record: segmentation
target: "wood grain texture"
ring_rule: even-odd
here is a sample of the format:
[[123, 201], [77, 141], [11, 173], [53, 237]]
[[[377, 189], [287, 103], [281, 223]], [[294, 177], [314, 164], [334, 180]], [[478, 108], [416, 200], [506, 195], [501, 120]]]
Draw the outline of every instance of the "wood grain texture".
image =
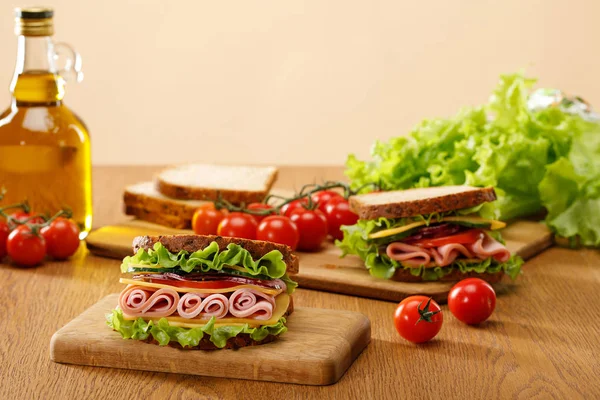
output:
[[[360, 258], [352, 255], [340, 259], [341, 250], [329, 242], [321, 251], [313, 253], [298, 252], [300, 259], [300, 272], [293, 277], [303, 288], [314, 289], [391, 301], [399, 301], [411, 295], [418, 294], [430, 296], [438, 302], [445, 303], [453, 282], [400, 282], [375, 278], [369, 274]], [[117, 225], [106, 226], [90, 233], [87, 239], [88, 247], [93, 254], [119, 259], [132, 254], [131, 244], [134, 237], [148, 235], [191, 234], [190, 230], [177, 230], [138, 220], [130, 220]], [[545, 225], [538, 222], [522, 220], [514, 222], [501, 232], [510, 251], [528, 259], [552, 245], [552, 235]], [[511, 280], [505, 276], [504, 281]]]
[[[337, 384], [329, 386], [307, 386], [119, 369], [57, 364], [49, 359], [49, 343], [53, 333], [106, 295], [120, 291], [124, 285], [119, 284], [119, 261], [92, 256], [83, 248], [70, 262], [49, 262], [34, 269], [21, 269], [0, 263], [0, 399], [201, 399], [468, 399], [591, 399], [600, 397], [600, 364], [597, 359], [600, 352], [600, 338], [596, 321], [600, 320], [600, 253], [596, 250], [569, 250], [555, 246], [529, 260], [524, 267], [524, 273], [518, 280], [501, 285], [495, 312], [489, 321], [478, 327], [466, 326], [455, 319], [443, 305], [444, 325], [438, 337], [428, 344], [416, 346], [401, 340], [391, 323], [395, 303], [310, 290], [300, 289], [294, 294], [295, 306], [357, 311], [369, 316], [372, 324], [372, 341]], [[145, 180], [161, 167], [105, 167], [94, 169], [95, 227], [123, 221], [120, 205], [122, 191], [125, 185]], [[343, 178], [342, 168], [320, 167], [300, 168], [286, 167], [280, 169], [279, 187], [296, 188], [307, 182]]]
[[369, 319], [363, 314], [355, 312], [299, 307], [288, 318], [288, 331], [272, 343], [233, 350], [204, 351], [200, 350], [185, 350], [169, 347], [163, 347], [134, 340], [126, 340], [106, 326], [104, 315], [114, 309], [118, 301], [118, 294], [112, 294], [102, 299], [62, 328], [53, 335], [50, 346], [50, 357], [53, 361], [61, 363], [187, 374], [205, 376], [303, 384], [308, 385], [328, 385], [337, 382], [370, 341], [371, 332]]

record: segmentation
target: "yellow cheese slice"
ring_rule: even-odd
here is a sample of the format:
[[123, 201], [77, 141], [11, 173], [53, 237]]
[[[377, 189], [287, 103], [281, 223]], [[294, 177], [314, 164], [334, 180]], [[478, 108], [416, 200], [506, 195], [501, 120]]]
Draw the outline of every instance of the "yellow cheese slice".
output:
[[[499, 221], [486, 219], [476, 216], [447, 216], [438, 221], [439, 222], [447, 221], [448, 222], [463, 222], [475, 224], [488, 224], [491, 226], [487, 229], [495, 230], [505, 228], [506, 223]], [[426, 221], [417, 221], [401, 227], [393, 228], [376, 232], [368, 236], [369, 239], [374, 239], [386, 237], [402, 233], [415, 228], [426, 225]]]
[[[244, 318], [227, 318], [217, 319], [215, 323], [215, 327], [222, 326], [242, 325], [247, 324], [251, 327], [256, 327], [264, 325], [274, 325], [284, 315], [288, 308], [290, 303], [290, 295], [283, 293], [275, 298], [275, 308], [271, 318], [268, 320], [259, 320]], [[202, 326], [208, 323], [210, 319], [189, 319], [177, 316], [165, 317], [171, 326], [191, 328]], [[161, 317], [141, 317], [146, 321], [150, 320], [157, 321], [161, 319]], [[123, 314], [125, 320], [134, 320], [138, 318], [137, 316], [130, 316]]]
[[161, 288], [170, 288], [183, 293], [199, 293], [203, 294], [226, 293], [232, 292], [239, 289], [247, 288], [256, 290], [269, 295], [275, 296], [281, 293], [283, 289], [266, 288], [254, 285], [240, 285], [228, 288], [216, 289], [209, 289], [187, 288], [155, 283], [125, 278], [120, 278], [119, 282], [121, 283], [160, 289]]

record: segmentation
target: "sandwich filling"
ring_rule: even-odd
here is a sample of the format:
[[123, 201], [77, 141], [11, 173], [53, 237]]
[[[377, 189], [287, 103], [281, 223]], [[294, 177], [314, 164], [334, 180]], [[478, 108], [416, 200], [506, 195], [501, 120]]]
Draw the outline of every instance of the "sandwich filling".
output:
[[272, 250], [259, 259], [254, 260], [249, 252], [237, 244], [231, 243], [222, 251], [216, 242], [212, 242], [204, 249], [190, 253], [184, 250], [174, 254], [157, 241], [151, 250], [141, 249], [133, 256], [124, 259], [120, 269], [124, 275], [119, 281], [127, 285], [120, 295], [117, 309], [107, 316], [108, 324], [125, 338], [144, 340], [152, 338], [161, 345], [166, 345], [173, 341], [184, 347], [196, 347], [203, 340], [208, 340], [217, 348], [226, 347], [228, 339], [244, 334], [254, 341], [259, 342], [271, 335], [276, 336], [287, 331], [285, 318], [292, 310], [291, 295], [297, 285], [286, 275], [286, 264], [280, 251]]
[[425, 280], [437, 280], [457, 270], [461, 272], [496, 273], [503, 271], [514, 279], [519, 273], [523, 261], [518, 257], [512, 256], [496, 230], [503, 228], [505, 224], [499, 221], [484, 219], [476, 215], [477, 207], [470, 209], [395, 219], [381, 218], [373, 220], [359, 220], [356, 225], [342, 227], [344, 238], [338, 245], [346, 254], [357, 254], [363, 259], [371, 274], [377, 277], [390, 279], [399, 268], [406, 269], [414, 276], [418, 276]]

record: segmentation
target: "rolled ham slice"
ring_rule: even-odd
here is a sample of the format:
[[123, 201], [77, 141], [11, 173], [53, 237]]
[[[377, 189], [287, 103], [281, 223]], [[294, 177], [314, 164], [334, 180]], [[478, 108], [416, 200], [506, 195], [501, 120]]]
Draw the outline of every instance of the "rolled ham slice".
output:
[[501, 243], [497, 241], [485, 233], [482, 238], [478, 239], [474, 244], [468, 245], [469, 249], [474, 255], [476, 257], [483, 260], [492, 257], [499, 262], [506, 262], [510, 257], [510, 251]]
[[440, 246], [436, 249], [429, 249], [433, 252], [433, 257], [437, 266], [445, 267], [451, 264], [462, 254], [465, 258], [469, 258], [473, 257], [469, 251], [464, 245], [460, 244], [448, 244]]
[[210, 294], [210, 295], [194, 293], [186, 293], [181, 298], [177, 307], [178, 314], [184, 318], [194, 318], [198, 316], [209, 318], [213, 316], [218, 319], [226, 316], [229, 308], [229, 300], [222, 294]]
[[120, 294], [119, 301], [119, 305], [124, 314], [131, 316], [141, 316], [164, 317], [171, 315], [175, 312], [180, 298], [178, 293], [174, 290], [169, 288], [153, 289], [134, 285], [130, 285]]
[[412, 267], [418, 267], [429, 263], [433, 255], [426, 249], [400, 242], [393, 242], [388, 245], [386, 249], [386, 254], [392, 259], [400, 262], [404, 265]]
[[232, 315], [239, 318], [246, 318], [250, 317], [259, 320], [267, 320], [271, 318], [275, 304], [274, 297], [252, 289], [245, 288], [243, 289], [239, 289], [232, 293], [229, 299], [229, 310]]

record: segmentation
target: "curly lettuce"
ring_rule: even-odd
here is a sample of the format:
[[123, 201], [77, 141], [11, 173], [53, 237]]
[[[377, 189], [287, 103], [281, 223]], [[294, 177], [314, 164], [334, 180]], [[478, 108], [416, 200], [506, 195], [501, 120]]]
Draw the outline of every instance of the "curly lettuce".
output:
[[600, 246], [600, 124], [560, 107], [530, 109], [527, 104], [534, 81], [519, 73], [502, 76], [488, 103], [482, 106], [463, 109], [453, 117], [424, 120], [406, 136], [394, 138], [387, 142], [376, 142], [372, 149], [372, 161], [360, 161], [353, 155], [348, 156], [346, 173], [355, 189], [371, 182], [377, 182], [385, 190], [405, 189], [415, 187], [454, 185], [495, 186], [498, 197], [498, 201], [484, 204], [479, 213], [486, 218], [506, 220], [547, 211], [546, 223], [556, 233], [586, 246]]
[[134, 320], [125, 320], [121, 309], [116, 309], [106, 315], [107, 325], [121, 334], [124, 339], [147, 340], [151, 335], [161, 346], [165, 346], [172, 342], [177, 342], [183, 347], [196, 347], [205, 336], [218, 348], [225, 347], [227, 340], [240, 334], [248, 334], [254, 341], [261, 341], [269, 335], [277, 336], [287, 331], [285, 318], [280, 318], [276, 324], [256, 327], [251, 327], [247, 324], [215, 327], [215, 320], [213, 316], [206, 325], [193, 328], [187, 328], [171, 326], [166, 318], [161, 318], [158, 322], [146, 321], [141, 318]]
[[[381, 218], [374, 220], [359, 220], [356, 225], [342, 226], [344, 236], [342, 241], [336, 241], [336, 245], [342, 250], [342, 257], [348, 254], [358, 255], [365, 263], [366, 267], [371, 275], [384, 279], [391, 279], [398, 268], [406, 269], [414, 276], [418, 276], [425, 281], [439, 280], [444, 276], [458, 269], [463, 273], [473, 272], [494, 274], [502, 271], [514, 279], [519, 275], [523, 261], [521, 257], [513, 255], [507, 262], [500, 263], [491, 258], [482, 261], [478, 263], [467, 263], [461, 260], [456, 261], [450, 265], [445, 267], [426, 268], [422, 267], [417, 268], [405, 267], [397, 261], [390, 258], [384, 253], [380, 251], [380, 247], [394, 241], [410, 235], [412, 231], [401, 233], [402, 237], [392, 236], [376, 240], [369, 239], [368, 235], [382, 229], [387, 229], [399, 225], [405, 224], [404, 219], [398, 220]], [[499, 233], [493, 232], [494, 238], [501, 241]]]

